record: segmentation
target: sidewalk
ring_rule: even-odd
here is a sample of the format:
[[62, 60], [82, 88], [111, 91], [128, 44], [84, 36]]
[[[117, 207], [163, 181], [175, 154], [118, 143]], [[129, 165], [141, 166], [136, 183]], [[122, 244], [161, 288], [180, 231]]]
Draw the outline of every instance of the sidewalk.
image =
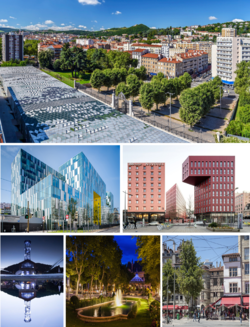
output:
[[242, 322], [242, 324], [241, 325], [239, 320], [208, 320], [201, 318], [199, 323], [197, 319], [196, 322], [193, 322], [193, 319], [181, 318], [183, 319], [171, 321], [169, 324], [166, 324], [165, 322], [165, 318], [162, 318], [162, 327], [177, 326], [194, 327], [194, 325], [206, 327], [212, 327], [210, 326], [217, 327], [236, 326], [249, 326], [249, 321], [247, 320]]

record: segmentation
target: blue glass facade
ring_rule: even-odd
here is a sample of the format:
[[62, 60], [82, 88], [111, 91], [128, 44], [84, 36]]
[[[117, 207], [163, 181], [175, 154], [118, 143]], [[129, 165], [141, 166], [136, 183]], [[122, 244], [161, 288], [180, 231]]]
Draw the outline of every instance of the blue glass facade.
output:
[[[76, 204], [76, 212], [75, 216], [70, 218], [77, 220], [78, 225], [81, 226], [89, 221], [96, 223], [105, 222], [106, 190], [106, 185], [84, 154], [80, 153], [71, 159], [59, 168], [59, 172], [56, 171], [22, 149], [21, 149], [16, 156], [12, 164], [11, 174], [12, 192], [11, 196], [12, 200], [11, 211], [11, 215], [24, 215], [27, 213], [28, 201], [30, 212], [35, 217], [41, 218], [44, 217], [46, 222], [49, 227], [53, 224], [63, 225], [62, 224], [67, 214], [69, 214], [68, 209], [69, 201], [74, 200]], [[94, 200], [94, 196], [98, 195], [101, 203], [98, 208], [99, 219], [95, 219]]]

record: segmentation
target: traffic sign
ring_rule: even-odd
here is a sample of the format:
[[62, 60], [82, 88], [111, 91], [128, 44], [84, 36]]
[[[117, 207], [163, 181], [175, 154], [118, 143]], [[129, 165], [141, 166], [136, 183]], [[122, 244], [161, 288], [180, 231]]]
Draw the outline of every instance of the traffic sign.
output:
[[66, 220], [68, 220], [69, 216], [70, 215], [66, 215]]

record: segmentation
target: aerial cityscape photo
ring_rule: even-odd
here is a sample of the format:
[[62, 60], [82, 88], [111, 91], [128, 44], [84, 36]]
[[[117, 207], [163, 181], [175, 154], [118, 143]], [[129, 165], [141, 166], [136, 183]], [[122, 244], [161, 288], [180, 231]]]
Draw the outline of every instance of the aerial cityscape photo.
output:
[[[57, 2], [46, 0], [36, 6], [36, 13], [32, 8], [32, 2], [27, 0], [22, 5], [18, 0], [14, 0], [12, 11], [6, 2], [1, 9], [0, 24], [0, 118], [1, 142], [14, 143], [26, 142], [31, 143], [231, 143], [250, 143], [250, 96], [249, 92], [250, 78], [249, 74], [250, 62], [250, 22], [245, 14], [249, 8], [249, 3], [245, 0], [244, 12], [238, 8], [231, 14], [224, 11], [223, 5], [211, 0], [211, 15], [203, 13], [198, 2], [194, 0], [194, 11], [185, 3], [178, 8], [178, 13], [170, 14], [175, 11], [174, 4], [157, 0], [154, 6], [148, 1], [138, 1], [138, 10], [131, 11], [126, 3], [101, 0], [65, 0], [60, 7], [60, 14], [56, 15]], [[56, 11], [48, 16], [48, 8]]]
[[103, 229], [114, 232], [120, 229], [119, 205], [120, 175], [120, 151], [119, 146], [63, 146], [6, 146], [1, 149], [1, 232], [68, 232], [72, 231], [79, 232], [90, 232]]
[[[28, 322], [30, 326], [50, 326], [63, 327], [64, 303], [64, 286], [63, 269], [64, 265], [63, 246], [63, 236], [56, 236], [48, 237], [40, 236], [30, 236], [26, 238], [25, 236], [1, 236], [1, 326], [26, 326]], [[12, 312], [15, 307], [15, 313]]]

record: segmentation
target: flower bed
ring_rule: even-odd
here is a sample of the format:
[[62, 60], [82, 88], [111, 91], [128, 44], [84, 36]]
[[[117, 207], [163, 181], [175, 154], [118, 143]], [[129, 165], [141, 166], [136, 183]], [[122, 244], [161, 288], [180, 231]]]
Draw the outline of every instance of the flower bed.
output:
[[226, 226], [224, 227], [206, 227], [206, 229], [207, 229], [214, 232], [239, 232], [240, 230], [236, 228]]

